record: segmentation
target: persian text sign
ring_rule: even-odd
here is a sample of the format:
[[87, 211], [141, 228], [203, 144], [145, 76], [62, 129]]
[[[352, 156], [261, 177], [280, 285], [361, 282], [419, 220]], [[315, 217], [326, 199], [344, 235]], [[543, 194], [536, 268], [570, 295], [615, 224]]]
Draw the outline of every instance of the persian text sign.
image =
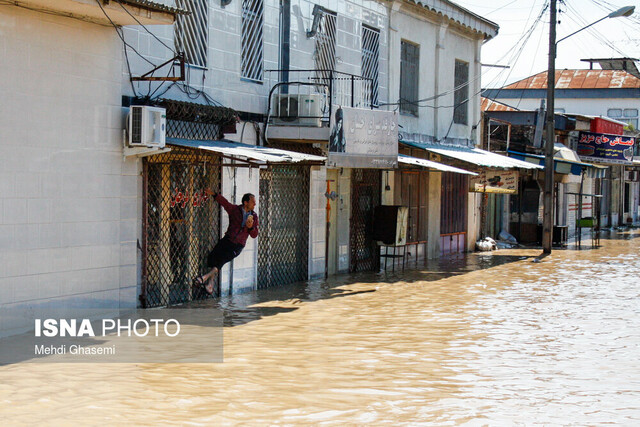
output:
[[474, 192], [513, 194], [517, 193], [518, 187], [518, 171], [482, 171], [476, 176], [470, 178], [470, 191]]
[[393, 112], [374, 110], [339, 107], [334, 107], [334, 113], [331, 119], [331, 134], [329, 142], [329, 152], [327, 166], [338, 167], [361, 168], [397, 168], [398, 146], [398, 133], [397, 114]]
[[635, 138], [621, 135], [615, 135], [587, 132], [580, 132], [579, 137], [577, 151], [579, 157], [583, 160], [606, 163], [619, 164], [633, 164], [633, 153], [635, 142]]

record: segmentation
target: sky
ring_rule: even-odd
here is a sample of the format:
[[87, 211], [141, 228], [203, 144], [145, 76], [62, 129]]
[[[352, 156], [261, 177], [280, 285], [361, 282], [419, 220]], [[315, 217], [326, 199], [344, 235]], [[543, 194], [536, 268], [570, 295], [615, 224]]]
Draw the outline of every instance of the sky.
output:
[[[452, 0], [457, 4], [500, 25], [498, 36], [484, 44], [482, 50], [482, 64], [511, 65], [510, 69], [483, 67], [482, 87], [501, 87], [547, 69], [548, 59], [549, 10], [548, 6], [537, 25], [533, 26], [549, 0]], [[558, 0], [558, 13], [557, 40], [607, 15], [612, 11], [624, 6], [636, 6], [636, 12], [630, 17], [610, 18], [574, 35], [558, 44], [556, 63], [556, 69], [589, 69], [589, 63], [581, 62], [583, 58], [640, 57], [640, 0]], [[594, 64], [594, 68], [600, 67]]]

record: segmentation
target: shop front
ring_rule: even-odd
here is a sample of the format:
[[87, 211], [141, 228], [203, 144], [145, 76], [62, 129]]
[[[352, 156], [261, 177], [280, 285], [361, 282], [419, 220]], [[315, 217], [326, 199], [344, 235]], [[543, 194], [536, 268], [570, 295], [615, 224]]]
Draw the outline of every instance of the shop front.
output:
[[222, 291], [229, 294], [242, 291], [241, 283], [248, 283], [250, 288], [274, 286], [306, 279], [308, 268], [308, 239], [309, 179], [310, 166], [324, 163], [324, 157], [221, 140], [198, 140], [167, 138], [169, 152], [145, 158], [143, 166], [144, 184], [143, 209], [142, 269], [143, 283], [140, 299], [144, 307], [166, 306], [208, 297], [201, 289], [192, 287], [192, 278], [207, 271], [206, 257], [224, 233], [226, 219], [220, 206], [206, 194], [205, 189], [219, 190], [231, 203], [239, 203], [243, 192], [240, 188], [249, 188], [257, 183], [258, 212], [260, 232], [257, 241], [257, 254], [247, 248], [233, 261], [223, 268], [218, 280], [229, 279]]

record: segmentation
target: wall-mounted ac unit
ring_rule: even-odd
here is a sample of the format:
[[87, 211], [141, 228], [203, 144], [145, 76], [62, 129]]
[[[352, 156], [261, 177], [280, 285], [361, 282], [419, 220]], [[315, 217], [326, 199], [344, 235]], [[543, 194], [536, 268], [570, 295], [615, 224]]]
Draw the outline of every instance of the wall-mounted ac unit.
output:
[[306, 126], [321, 127], [322, 125], [324, 96], [319, 94], [275, 94], [273, 102], [273, 124], [284, 125]]
[[147, 106], [131, 106], [128, 118], [128, 138], [127, 142], [129, 147], [151, 147], [164, 148], [166, 135], [166, 110], [163, 108]]

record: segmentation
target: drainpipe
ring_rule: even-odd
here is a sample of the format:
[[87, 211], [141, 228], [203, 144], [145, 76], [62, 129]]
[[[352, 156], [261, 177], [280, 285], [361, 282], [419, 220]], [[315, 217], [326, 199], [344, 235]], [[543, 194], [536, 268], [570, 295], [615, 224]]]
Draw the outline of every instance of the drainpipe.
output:
[[[290, 39], [291, 17], [291, 0], [281, 0], [280, 10], [281, 16], [281, 30], [280, 37], [281, 41], [280, 58], [280, 82], [289, 82], [290, 56]], [[281, 93], [286, 94], [288, 93], [288, 85], [281, 85]]]

